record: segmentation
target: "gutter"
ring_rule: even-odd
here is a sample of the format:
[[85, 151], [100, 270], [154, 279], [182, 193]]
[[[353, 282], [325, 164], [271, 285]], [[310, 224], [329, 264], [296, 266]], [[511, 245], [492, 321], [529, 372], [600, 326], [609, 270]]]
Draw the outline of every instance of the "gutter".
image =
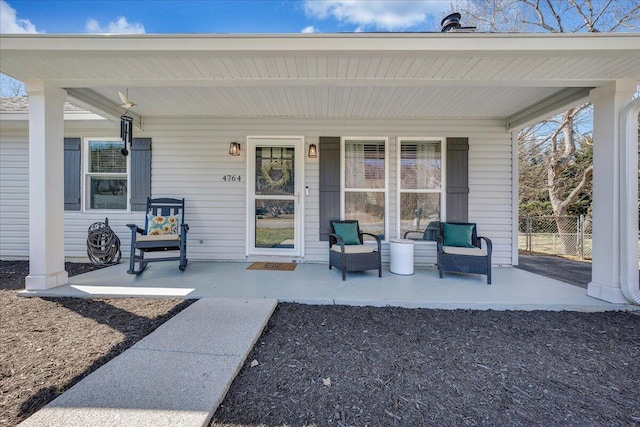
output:
[[[632, 101], [623, 108], [620, 114], [619, 131], [619, 146], [626, 149], [620, 149], [620, 198], [621, 202], [620, 217], [621, 230], [626, 230], [626, 233], [622, 233], [620, 243], [621, 254], [625, 254], [625, 258], [621, 258], [621, 290], [625, 298], [636, 305], [640, 305], [640, 289], [637, 265], [638, 259], [637, 238], [638, 210], [629, 205], [631, 200], [637, 201], [638, 186], [637, 181], [628, 179], [638, 166], [638, 115], [640, 111], [640, 97]], [[637, 231], [633, 236], [631, 232], [633, 228]]]

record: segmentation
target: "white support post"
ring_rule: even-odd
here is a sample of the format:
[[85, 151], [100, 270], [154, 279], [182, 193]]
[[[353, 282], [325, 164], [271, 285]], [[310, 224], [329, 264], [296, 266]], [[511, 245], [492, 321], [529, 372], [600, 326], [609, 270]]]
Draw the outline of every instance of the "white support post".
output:
[[621, 157], [620, 161], [621, 197], [621, 250], [622, 254], [621, 263], [621, 285], [624, 296], [633, 303], [640, 305], [640, 274], [638, 270], [639, 253], [638, 246], [639, 220], [638, 203], [638, 117], [640, 113], [640, 98], [636, 98], [623, 109], [620, 119], [620, 125]]
[[519, 158], [518, 131], [511, 131], [512, 147], [512, 225], [512, 248], [511, 261], [513, 267], [519, 265]]
[[47, 289], [68, 283], [68, 274], [65, 270], [64, 243], [64, 105], [66, 98], [66, 91], [49, 85], [41, 81], [26, 82], [26, 91], [29, 96], [29, 223], [30, 273], [26, 279], [26, 290], [40, 290]]
[[621, 290], [621, 267], [623, 254], [620, 247], [621, 235], [624, 231], [620, 222], [622, 205], [620, 194], [620, 153], [622, 149], [619, 138], [619, 124], [620, 112], [630, 101], [636, 90], [636, 82], [612, 82], [605, 86], [593, 89], [589, 95], [594, 107], [593, 129], [593, 161], [594, 165], [593, 176], [593, 246], [592, 279], [588, 286], [587, 295], [614, 303], [628, 303]]

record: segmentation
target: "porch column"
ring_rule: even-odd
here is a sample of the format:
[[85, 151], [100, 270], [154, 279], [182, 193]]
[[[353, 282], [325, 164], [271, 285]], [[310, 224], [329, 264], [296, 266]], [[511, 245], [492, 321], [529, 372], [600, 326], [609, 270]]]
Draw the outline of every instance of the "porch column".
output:
[[589, 284], [587, 292], [589, 296], [615, 303], [628, 303], [621, 290], [621, 268], [625, 250], [621, 248], [621, 234], [630, 231], [623, 229], [620, 219], [623, 205], [620, 195], [621, 184], [620, 169], [621, 158], [620, 153], [627, 147], [621, 147], [619, 135], [620, 112], [631, 100], [636, 90], [636, 82], [618, 81], [592, 90], [589, 96], [594, 108], [593, 127], [593, 215], [592, 252], [592, 280]]
[[25, 84], [26, 91], [29, 96], [29, 227], [30, 273], [26, 278], [26, 290], [38, 290], [47, 289], [68, 283], [68, 274], [65, 270], [64, 243], [64, 105], [67, 92], [41, 81], [30, 81]]
[[620, 165], [621, 193], [621, 251], [622, 255], [621, 262], [621, 282], [622, 292], [627, 299], [640, 306], [640, 273], [638, 269], [639, 254], [638, 241], [639, 232], [638, 191], [639, 165], [638, 160], [638, 129], [640, 109], [640, 98], [636, 98], [623, 109], [620, 118], [621, 161]]

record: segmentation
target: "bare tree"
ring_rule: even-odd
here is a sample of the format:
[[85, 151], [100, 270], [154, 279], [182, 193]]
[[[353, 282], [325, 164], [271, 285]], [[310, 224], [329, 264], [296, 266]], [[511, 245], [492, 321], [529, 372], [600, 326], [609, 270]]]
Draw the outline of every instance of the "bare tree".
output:
[[16, 97], [25, 95], [24, 84], [20, 81], [12, 78], [4, 74], [0, 73], [0, 97]]
[[636, 30], [640, 24], [640, 4], [635, 0], [460, 0], [452, 5], [452, 10], [463, 13], [463, 24], [477, 26], [479, 31], [492, 32], [555, 32], [559, 33], [590, 32], [624, 32]]
[[[451, 7], [462, 14], [464, 24], [477, 26], [479, 31], [498, 32], [622, 32], [637, 29], [640, 25], [640, 4], [635, 0], [460, 0]], [[572, 205], [582, 193], [592, 185], [593, 163], [585, 164], [579, 172], [579, 178], [573, 182], [574, 187], [567, 191], [565, 172], [570, 165], [575, 165], [576, 148], [583, 143], [589, 143], [592, 126], [592, 120], [588, 127], [577, 125], [591, 118], [590, 104], [586, 104], [571, 109], [565, 113], [524, 129], [519, 136], [520, 150], [538, 147], [538, 153], [543, 153], [546, 172], [546, 181], [539, 184], [546, 187], [553, 215], [559, 217], [567, 215]], [[576, 232], [567, 230], [566, 221], [556, 221], [560, 232]]]

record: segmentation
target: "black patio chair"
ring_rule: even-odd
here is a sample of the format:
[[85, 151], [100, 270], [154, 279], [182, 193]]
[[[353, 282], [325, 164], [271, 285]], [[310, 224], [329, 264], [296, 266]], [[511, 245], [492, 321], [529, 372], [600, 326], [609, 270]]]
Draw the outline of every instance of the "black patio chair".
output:
[[440, 221], [431, 221], [428, 225], [424, 230], [409, 230], [404, 233], [404, 239], [416, 240], [435, 241], [440, 232]]
[[[126, 224], [131, 230], [131, 244], [129, 266], [127, 273], [138, 275], [142, 273], [149, 262], [173, 261], [178, 260], [180, 270], [185, 271], [188, 261], [186, 253], [188, 225], [184, 223], [184, 199], [162, 198], [148, 198], [145, 219], [145, 227], [141, 228], [133, 224]], [[145, 258], [145, 252], [179, 251], [179, 255], [175, 255], [163, 257]], [[136, 262], [139, 267], [136, 269]]]
[[[476, 223], [440, 222], [440, 236], [437, 237], [437, 264], [439, 272], [439, 277], [443, 278], [443, 272], [457, 272], [487, 275], [487, 284], [491, 284], [491, 264], [492, 244], [491, 240], [485, 237], [477, 236]], [[482, 248], [481, 240], [485, 241], [486, 247]]]
[[[342, 271], [342, 281], [346, 280], [346, 272], [362, 271], [367, 270], [378, 269], [378, 276], [382, 278], [381, 250], [381, 242], [380, 237], [370, 233], [365, 233], [361, 231], [357, 220], [330, 221], [332, 231], [329, 235], [329, 256], [330, 260], [329, 269], [336, 267]], [[364, 235], [374, 238], [377, 244], [377, 249], [364, 244]]]

